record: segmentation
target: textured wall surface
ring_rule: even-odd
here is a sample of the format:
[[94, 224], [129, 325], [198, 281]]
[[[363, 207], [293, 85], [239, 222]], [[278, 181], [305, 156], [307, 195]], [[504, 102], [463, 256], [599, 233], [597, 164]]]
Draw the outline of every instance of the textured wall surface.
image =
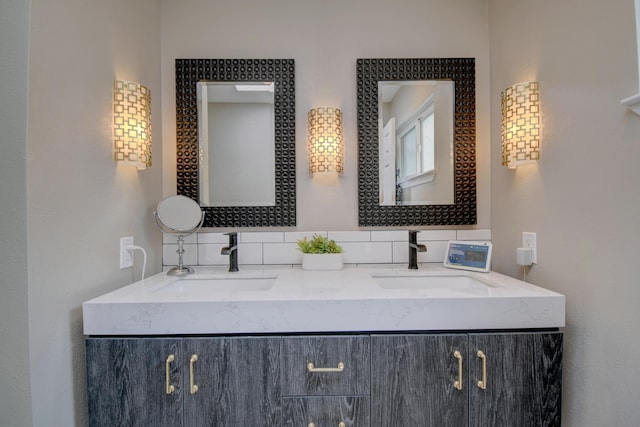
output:
[[[93, 2], [74, 0], [32, 0], [31, 5], [27, 182], [29, 329], [31, 390], [34, 426], [86, 426], [86, 394], [81, 302], [131, 282], [139, 276], [143, 258], [136, 253], [134, 269], [119, 270], [118, 248], [120, 236], [133, 236], [136, 244], [145, 247], [149, 256], [148, 273], [159, 272], [161, 236], [153, 224], [151, 213], [161, 196], [162, 132], [160, 108], [160, 5], [158, 0]], [[153, 167], [143, 171], [117, 167], [113, 160], [112, 115], [112, 88], [114, 79], [139, 81], [152, 91], [153, 145]]]
[[27, 236], [26, 169], [27, 127], [29, 2], [18, 0], [3, 0], [0, 4], [0, 119], [0, 146], [2, 150], [0, 158], [0, 249], [0, 355], [0, 425], [9, 427], [26, 426], [31, 423], [31, 399], [29, 393], [29, 377], [28, 360], [23, 356], [29, 352], [28, 339]]
[[[636, 426], [640, 417], [640, 408], [637, 403], [637, 385], [640, 381], [640, 342], [637, 338], [637, 327], [640, 323], [637, 249], [635, 244], [640, 238], [640, 168], [636, 165], [640, 154], [640, 118], [619, 104], [620, 100], [638, 92], [633, 1], [623, 0], [604, 3], [597, 0], [569, 0], [557, 2], [490, 0], [491, 53], [492, 155], [492, 232], [496, 270], [521, 278], [515, 264], [515, 248], [521, 246], [522, 231], [535, 231], [538, 236], [538, 263], [527, 276], [532, 283], [566, 294], [567, 298], [563, 408], [563, 426]], [[512, 171], [500, 165], [500, 91], [515, 83], [529, 79], [540, 80], [542, 120], [541, 160], [538, 165]]]
[[[399, 0], [304, 1], [288, 0], [272, 0], [268, 2], [252, 0], [185, 0], [181, 2], [162, 0], [163, 148], [164, 157], [163, 190], [165, 195], [175, 194], [176, 184], [175, 74], [174, 58], [293, 58], [296, 64], [296, 128], [297, 230], [352, 230], [358, 228], [358, 152], [356, 98], [356, 59], [361, 58], [419, 58], [476, 57], [476, 98], [478, 185], [478, 228], [489, 228], [489, 78], [488, 9], [486, 0], [460, 0], [456, 2]], [[306, 114], [312, 107], [339, 107], [343, 113], [345, 144], [345, 170], [338, 182], [327, 183], [310, 177], [308, 171], [306, 139]]]

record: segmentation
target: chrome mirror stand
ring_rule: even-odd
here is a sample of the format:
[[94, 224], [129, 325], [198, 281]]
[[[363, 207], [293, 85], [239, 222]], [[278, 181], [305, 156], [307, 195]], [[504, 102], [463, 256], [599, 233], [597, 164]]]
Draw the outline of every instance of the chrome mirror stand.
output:
[[193, 268], [184, 265], [183, 259], [184, 249], [184, 237], [187, 237], [197, 232], [201, 227], [204, 221], [206, 212], [202, 211], [200, 222], [193, 228], [184, 230], [172, 228], [163, 223], [156, 212], [153, 213], [156, 224], [162, 233], [167, 236], [177, 238], [178, 247], [177, 251], [178, 257], [178, 266], [173, 267], [167, 271], [167, 275], [178, 276], [185, 276], [194, 272]]

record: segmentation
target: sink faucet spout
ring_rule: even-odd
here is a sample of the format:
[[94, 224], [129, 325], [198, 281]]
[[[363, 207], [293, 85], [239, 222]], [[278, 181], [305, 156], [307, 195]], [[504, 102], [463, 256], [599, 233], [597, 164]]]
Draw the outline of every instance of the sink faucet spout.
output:
[[418, 269], [417, 260], [417, 256], [418, 252], [427, 252], [427, 248], [426, 245], [417, 243], [417, 236], [418, 230], [409, 230], [409, 262], [408, 269]]
[[238, 264], [238, 255], [237, 232], [229, 232], [231, 233], [226, 233], [229, 237], [229, 242], [228, 246], [222, 248], [221, 253], [223, 255], [229, 255], [229, 272], [235, 272], [239, 271]]

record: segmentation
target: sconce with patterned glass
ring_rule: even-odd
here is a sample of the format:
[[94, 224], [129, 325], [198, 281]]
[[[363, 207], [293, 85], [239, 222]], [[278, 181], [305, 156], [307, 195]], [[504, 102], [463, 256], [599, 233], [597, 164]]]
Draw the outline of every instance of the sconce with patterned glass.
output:
[[151, 140], [151, 94], [148, 88], [138, 83], [127, 81], [114, 81], [113, 92], [114, 148], [114, 159], [119, 165], [134, 166], [139, 170], [143, 170], [151, 166]]
[[536, 163], [540, 157], [540, 105], [539, 82], [522, 82], [514, 85], [504, 90], [501, 95], [502, 131], [502, 165], [513, 169], [518, 166]]
[[343, 173], [344, 161], [344, 150], [342, 117], [342, 113], [339, 109], [331, 107], [322, 107], [313, 109], [308, 112], [308, 144], [309, 170], [310, 174], [328, 172], [332, 172]]

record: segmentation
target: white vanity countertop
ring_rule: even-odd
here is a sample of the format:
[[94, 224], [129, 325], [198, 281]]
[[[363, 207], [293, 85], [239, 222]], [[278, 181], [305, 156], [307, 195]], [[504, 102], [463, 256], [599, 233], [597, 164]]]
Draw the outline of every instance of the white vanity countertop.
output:
[[[565, 323], [565, 296], [497, 273], [475, 273], [428, 265], [411, 271], [404, 267], [347, 267], [339, 271], [304, 271], [298, 268], [243, 268], [237, 273], [229, 273], [223, 268], [196, 268], [196, 274], [187, 277], [184, 287], [176, 282], [182, 279], [162, 273], [85, 302], [83, 306], [84, 334], [89, 335], [154, 335], [375, 331], [518, 329], [563, 327]], [[410, 284], [409, 280], [430, 281], [450, 278], [466, 280], [463, 276], [479, 280], [481, 286], [426, 286]], [[402, 276], [398, 286], [391, 285], [384, 288], [376, 282], [375, 276]], [[263, 280], [265, 290], [237, 290], [234, 284], [244, 281], [250, 286]], [[218, 280], [207, 284], [206, 279]]]

